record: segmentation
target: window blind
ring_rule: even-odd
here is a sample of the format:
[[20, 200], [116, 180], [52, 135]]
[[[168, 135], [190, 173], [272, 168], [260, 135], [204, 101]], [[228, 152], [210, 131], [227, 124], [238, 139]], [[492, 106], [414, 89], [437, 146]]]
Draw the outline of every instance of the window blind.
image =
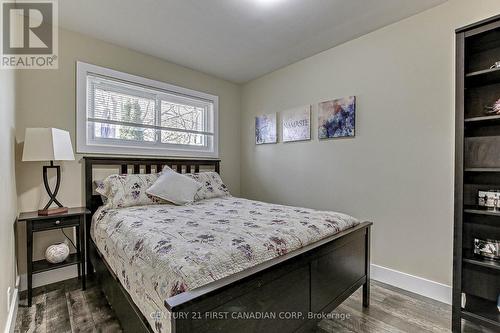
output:
[[87, 123], [93, 140], [111, 144], [128, 143], [151, 145], [177, 145], [190, 146], [198, 148], [205, 146], [208, 150], [214, 135], [213, 112], [213, 102], [190, 96], [186, 96], [139, 85], [94, 75], [87, 75]]

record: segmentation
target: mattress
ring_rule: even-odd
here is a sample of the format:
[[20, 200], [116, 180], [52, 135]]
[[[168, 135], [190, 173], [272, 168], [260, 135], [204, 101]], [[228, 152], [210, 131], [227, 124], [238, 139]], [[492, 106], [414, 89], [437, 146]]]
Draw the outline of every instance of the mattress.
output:
[[152, 327], [158, 333], [170, 332], [170, 314], [164, 306], [164, 301], [171, 296], [203, 286], [290, 252], [357, 225], [359, 221], [345, 214], [272, 204], [232, 197], [224, 197], [199, 201], [188, 206], [162, 205], [140, 206], [116, 209], [99, 209], [93, 216], [91, 236], [104, 258]]

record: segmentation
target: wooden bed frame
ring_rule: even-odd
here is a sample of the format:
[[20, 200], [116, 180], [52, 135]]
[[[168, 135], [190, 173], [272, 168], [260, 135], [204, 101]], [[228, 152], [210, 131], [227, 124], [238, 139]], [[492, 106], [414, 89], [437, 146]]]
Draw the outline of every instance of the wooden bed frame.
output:
[[[363, 306], [369, 307], [370, 279], [370, 230], [372, 223], [364, 222], [357, 226], [292, 252], [194, 290], [185, 292], [165, 300], [164, 305], [171, 314], [171, 333], [202, 332], [307, 332], [358, 289], [363, 287]], [[100, 286], [121, 323], [125, 332], [154, 332], [145, 317], [136, 306], [97, 248], [90, 236], [91, 221], [86, 227], [87, 237], [87, 264], [88, 274], [95, 274]], [[220, 160], [147, 159], [99, 157], [85, 157], [85, 176], [86, 206], [93, 214], [102, 203], [100, 196], [94, 194], [93, 179], [93, 171], [95, 167], [116, 166], [124, 174], [131, 170], [135, 173], [150, 173], [168, 165], [178, 172], [187, 173], [208, 169], [219, 172]]]

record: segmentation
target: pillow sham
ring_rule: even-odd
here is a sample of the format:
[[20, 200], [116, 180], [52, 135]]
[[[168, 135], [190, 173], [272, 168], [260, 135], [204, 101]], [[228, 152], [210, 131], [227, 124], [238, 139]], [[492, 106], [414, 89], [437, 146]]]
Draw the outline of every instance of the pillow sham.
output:
[[106, 205], [107, 201], [107, 197], [109, 189], [106, 185], [105, 186], [104, 180], [95, 180], [94, 183], [95, 187], [95, 191], [99, 194], [100, 194], [103, 204]]
[[164, 168], [162, 173], [153, 185], [145, 191], [150, 195], [173, 203], [177, 205], [185, 205], [193, 202], [196, 193], [201, 188], [202, 184], [195, 180], [182, 174], [176, 172], [169, 168]]
[[109, 176], [104, 180], [102, 185], [98, 185], [95, 191], [103, 196], [107, 197], [106, 208], [122, 208], [126, 207], [165, 203], [149, 197], [146, 192], [149, 187], [153, 185], [158, 178], [160, 174], [135, 174], [115, 175], [117, 174]]
[[223, 182], [219, 174], [215, 172], [200, 172], [202, 173], [187, 174], [185, 175], [201, 183], [202, 187], [199, 189], [195, 195], [195, 201], [197, 201], [211, 198], [222, 197], [231, 195], [227, 187]]

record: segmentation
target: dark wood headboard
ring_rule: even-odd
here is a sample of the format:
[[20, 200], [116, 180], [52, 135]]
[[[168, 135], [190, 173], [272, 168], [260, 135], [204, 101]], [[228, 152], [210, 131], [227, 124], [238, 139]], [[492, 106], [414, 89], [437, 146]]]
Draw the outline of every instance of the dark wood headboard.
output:
[[214, 171], [220, 174], [220, 160], [214, 159], [198, 160], [200, 159], [159, 159], [111, 157], [84, 157], [85, 171], [85, 195], [86, 207], [90, 210], [92, 214], [102, 205], [102, 200], [100, 196], [94, 193], [93, 174], [94, 167], [107, 167], [114, 166], [119, 168], [121, 174], [133, 173], [134, 174], [144, 173], [148, 174], [161, 171], [166, 164], [170, 167], [180, 173], [200, 172], [200, 169]]

